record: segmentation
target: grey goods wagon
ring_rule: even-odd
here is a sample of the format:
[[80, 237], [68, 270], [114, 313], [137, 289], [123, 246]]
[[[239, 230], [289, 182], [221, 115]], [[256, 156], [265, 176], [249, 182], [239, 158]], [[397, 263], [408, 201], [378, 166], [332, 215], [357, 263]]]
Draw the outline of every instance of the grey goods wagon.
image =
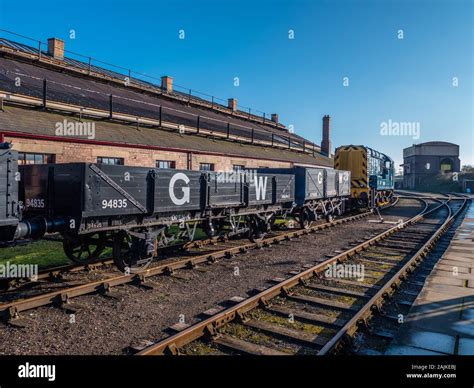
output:
[[5, 143], [0, 143], [0, 240], [7, 241], [13, 239], [19, 220], [20, 215], [18, 209], [18, 186], [17, 182], [18, 178], [17, 167], [17, 160], [18, 156], [16, 151], [11, 150]]
[[295, 215], [304, 227], [322, 216], [329, 218], [334, 214], [342, 214], [344, 203], [350, 193], [350, 176], [348, 172], [321, 168], [261, 169], [244, 171], [233, 177], [227, 173], [208, 172], [84, 163], [76, 163], [20, 166], [17, 172], [17, 154], [4, 145], [0, 153], [0, 241], [9, 241], [22, 238], [40, 238], [49, 233], [62, 234], [65, 253], [73, 261], [86, 263], [99, 257], [106, 246], [112, 246], [114, 261], [121, 270], [145, 267], [156, 254], [159, 247], [178, 241], [192, 240], [199, 224], [209, 236], [228, 227], [226, 234], [245, 233], [253, 240], [263, 238], [277, 216]]
[[339, 215], [343, 214], [346, 202], [348, 201], [350, 194], [350, 171], [337, 170], [330, 168], [322, 168], [302, 167], [298, 166], [290, 169], [277, 168], [263, 169], [257, 170], [277, 174], [292, 174], [295, 178], [296, 191], [295, 195], [296, 209], [295, 215], [303, 228], [308, 228], [311, 222], [323, 217], [330, 221], [334, 215]]
[[[83, 163], [69, 163], [35, 166], [22, 166], [21, 194], [24, 205], [24, 213], [29, 230], [35, 230], [27, 237], [39, 237], [49, 232], [60, 232], [64, 238], [64, 249], [70, 259], [77, 262], [86, 262], [97, 258], [107, 245], [114, 247], [114, 258], [120, 269], [130, 268], [135, 263], [145, 263], [151, 255], [156, 254], [157, 248], [178, 239], [193, 239], [197, 224], [201, 224], [207, 233], [213, 234], [215, 222], [229, 221], [235, 233], [246, 231], [251, 238], [259, 239], [267, 231], [271, 218], [285, 210], [290, 211], [294, 202], [295, 184], [293, 176], [282, 174], [263, 174], [234, 181], [223, 179], [220, 173]], [[168, 233], [170, 226], [180, 224], [179, 234], [170, 239]]]

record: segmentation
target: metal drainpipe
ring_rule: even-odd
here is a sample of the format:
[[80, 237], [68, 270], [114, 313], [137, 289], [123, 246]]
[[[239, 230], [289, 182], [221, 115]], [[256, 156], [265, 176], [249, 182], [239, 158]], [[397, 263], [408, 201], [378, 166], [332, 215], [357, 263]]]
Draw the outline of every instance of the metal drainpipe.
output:
[[192, 170], [192, 152], [188, 152], [187, 155], [187, 168], [188, 170]]

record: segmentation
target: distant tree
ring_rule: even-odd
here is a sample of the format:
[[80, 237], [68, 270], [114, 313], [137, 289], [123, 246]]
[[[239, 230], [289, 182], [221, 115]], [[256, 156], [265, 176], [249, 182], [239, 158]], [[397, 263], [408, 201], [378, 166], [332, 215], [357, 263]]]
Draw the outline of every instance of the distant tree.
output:
[[463, 165], [461, 169], [462, 172], [473, 173], [474, 173], [474, 166], [470, 165]]

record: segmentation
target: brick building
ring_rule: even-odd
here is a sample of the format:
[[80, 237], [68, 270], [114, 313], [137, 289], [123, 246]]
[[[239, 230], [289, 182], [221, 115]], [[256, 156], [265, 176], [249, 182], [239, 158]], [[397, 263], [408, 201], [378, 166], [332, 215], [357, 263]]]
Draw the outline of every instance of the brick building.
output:
[[316, 166], [332, 166], [329, 124], [329, 116], [325, 116], [322, 147], [288, 131], [278, 120], [278, 114], [260, 115], [240, 109], [235, 99], [231, 98], [225, 104], [214, 98], [204, 98], [191, 91], [178, 90], [169, 76], [162, 77], [159, 84], [147, 82], [133, 72], [117, 72], [96, 65], [94, 60], [81, 61], [68, 56], [62, 40], [48, 39], [47, 51], [34, 47], [0, 38], [0, 141], [13, 142], [13, 148], [19, 151], [20, 163], [93, 162], [167, 168], [214, 170], [226, 170], [259, 167], [290, 167], [295, 165]]
[[403, 164], [403, 187], [407, 189], [417, 189], [432, 181], [435, 176], [444, 174], [460, 172], [459, 146], [450, 142], [433, 141], [414, 145], [403, 150], [404, 163]]

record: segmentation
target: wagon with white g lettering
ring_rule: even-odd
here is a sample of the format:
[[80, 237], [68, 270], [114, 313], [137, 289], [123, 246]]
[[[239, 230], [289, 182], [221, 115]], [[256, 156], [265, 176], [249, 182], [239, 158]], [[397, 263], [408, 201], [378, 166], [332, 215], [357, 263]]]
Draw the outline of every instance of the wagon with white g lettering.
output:
[[[8, 194], [8, 208], [0, 222], [11, 219], [10, 236], [0, 237], [1, 241], [23, 238], [41, 238], [47, 234], [60, 233], [63, 238], [64, 251], [72, 261], [86, 263], [98, 259], [106, 247], [112, 247], [115, 264], [123, 271], [141, 269], [148, 265], [161, 247], [193, 240], [198, 226], [210, 237], [222, 232], [228, 236], [245, 233], [253, 241], [262, 239], [270, 230], [277, 217], [295, 216], [306, 229], [312, 221], [324, 216], [329, 219], [344, 212], [344, 204], [349, 194], [350, 173], [331, 169], [298, 167], [287, 169], [248, 169], [226, 172], [195, 171], [87, 163], [75, 163], [20, 166], [19, 182], [15, 181], [16, 161], [11, 151], [1, 153], [0, 174], [8, 191], [0, 195]], [[0, 228], [1, 233], [8, 228]]]
[[[159, 248], [180, 239], [188, 240], [193, 238], [197, 223], [201, 221], [204, 205], [202, 198], [203, 173], [196, 171], [160, 170], [148, 168], [86, 163], [69, 163], [39, 166], [21, 166], [22, 183], [20, 187], [23, 209], [25, 237], [41, 237], [47, 233], [60, 232], [64, 238], [64, 251], [70, 259], [79, 263], [86, 263], [98, 258], [106, 246], [112, 246], [115, 263], [122, 270], [146, 266]], [[175, 233], [170, 236], [169, 230], [173, 225], [177, 225]]]
[[201, 227], [211, 237], [222, 231], [229, 235], [247, 233], [252, 240], [263, 238], [275, 217], [291, 211], [294, 205], [295, 194], [294, 177], [287, 174], [255, 173], [248, 172], [238, 176], [209, 172], [86, 163], [68, 163], [39, 166], [22, 166], [21, 198], [30, 205], [24, 207], [25, 236], [38, 238], [48, 233], [59, 232], [63, 237], [64, 251], [71, 260], [80, 263], [87, 263], [98, 258], [107, 245], [112, 247], [115, 264], [123, 271], [146, 267], [157, 253], [159, 247], [193, 240], [197, 227]]
[[[264, 169], [265, 172], [276, 174], [285, 174], [293, 176], [295, 180], [295, 199], [296, 205], [292, 214], [299, 222], [302, 228], [309, 228], [312, 222], [324, 217], [329, 221], [333, 219], [334, 215], [339, 215], [343, 213], [350, 195], [341, 184], [341, 192], [338, 191], [338, 171], [330, 168], [316, 168], [299, 166], [289, 169], [280, 168], [276, 169]], [[350, 172], [346, 171], [344, 173], [348, 174], [348, 180], [350, 183]]]

